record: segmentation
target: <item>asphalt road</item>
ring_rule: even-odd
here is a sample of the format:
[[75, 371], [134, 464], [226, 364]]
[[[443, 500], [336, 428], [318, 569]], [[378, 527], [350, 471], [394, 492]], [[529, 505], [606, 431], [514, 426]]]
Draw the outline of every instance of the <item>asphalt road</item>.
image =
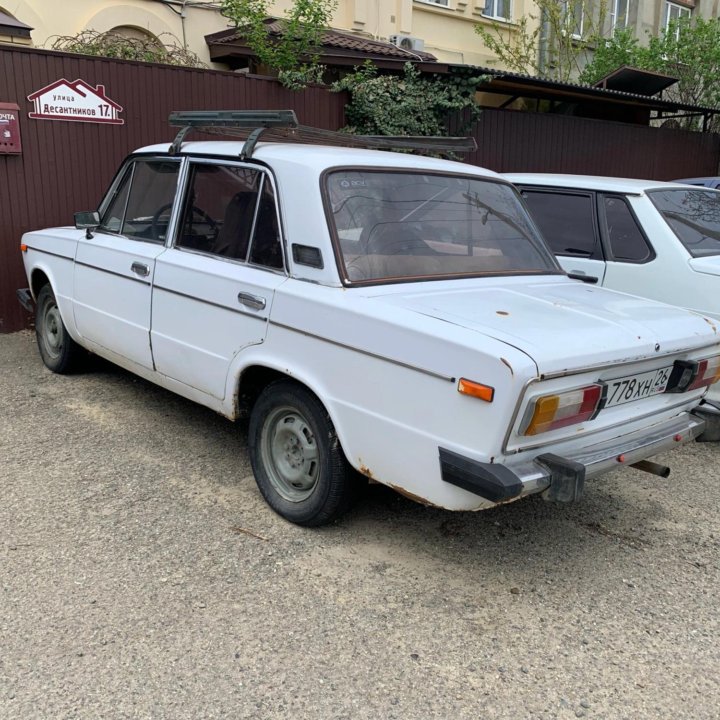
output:
[[720, 626], [718, 604], [720, 569], [720, 446], [688, 445], [660, 458], [674, 469], [667, 481], [629, 468], [591, 482], [581, 504], [557, 507], [534, 497], [489, 512], [457, 514], [421, 507], [380, 486], [372, 486], [359, 506], [339, 524], [320, 530], [304, 530], [284, 522], [267, 508], [254, 485], [244, 447], [246, 429], [100, 361], [86, 375], [55, 376], [42, 367], [31, 333], [0, 337], [0, 718], [577, 718], [718, 718], [720, 714]]

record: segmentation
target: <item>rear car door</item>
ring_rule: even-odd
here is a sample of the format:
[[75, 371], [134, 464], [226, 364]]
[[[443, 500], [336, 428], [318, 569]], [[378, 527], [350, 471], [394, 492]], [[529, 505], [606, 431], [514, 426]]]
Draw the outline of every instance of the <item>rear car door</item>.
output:
[[[662, 300], [663, 291], [656, 253], [633, 209], [629, 198], [621, 194], [606, 193], [598, 196], [600, 228], [606, 250], [607, 263], [604, 286], [612, 289]], [[671, 278], [673, 272], [668, 272], [664, 277]]]
[[596, 199], [594, 193], [588, 192], [551, 188], [523, 187], [521, 192], [539, 229], [563, 268], [566, 272], [598, 278], [598, 284], [603, 284], [606, 268], [599, 232], [596, 211]]
[[153, 368], [150, 338], [151, 298], [156, 259], [164, 250], [169, 217], [176, 196], [180, 165], [180, 160], [165, 158], [136, 158], [127, 163], [118, 175], [100, 209], [101, 225], [78, 242], [74, 266], [73, 289], [73, 311], [77, 330], [87, 341], [149, 369]]
[[245, 347], [263, 342], [275, 289], [286, 279], [284, 258], [274, 184], [270, 173], [259, 167], [239, 163], [197, 159], [188, 163], [186, 186], [174, 243], [157, 259], [152, 304], [152, 343], [155, 366], [160, 373], [219, 399], [224, 399], [228, 371], [233, 358]]

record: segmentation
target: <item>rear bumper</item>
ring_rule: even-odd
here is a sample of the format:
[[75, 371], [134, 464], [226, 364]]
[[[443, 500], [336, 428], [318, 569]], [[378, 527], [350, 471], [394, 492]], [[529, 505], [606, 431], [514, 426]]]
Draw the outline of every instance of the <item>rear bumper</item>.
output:
[[444, 481], [460, 487], [495, 503], [507, 501], [538, 492], [546, 492], [548, 499], [566, 502], [578, 499], [582, 494], [584, 481], [619, 467], [633, 464], [669, 449], [680, 443], [692, 440], [703, 432], [706, 422], [701, 416], [686, 412], [671, 419], [629, 435], [585, 447], [578, 451], [561, 456], [549, 453], [539, 455], [531, 460], [503, 464], [478, 462], [441, 448], [440, 453], [441, 474]]
[[35, 313], [35, 306], [33, 298], [31, 292], [29, 288], [24, 288], [16, 290], [16, 294], [20, 303], [24, 309], [31, 313]]

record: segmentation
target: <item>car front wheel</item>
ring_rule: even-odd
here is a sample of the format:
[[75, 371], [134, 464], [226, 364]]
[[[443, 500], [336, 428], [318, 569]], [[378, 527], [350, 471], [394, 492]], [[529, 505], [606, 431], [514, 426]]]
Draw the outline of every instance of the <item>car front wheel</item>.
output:
[[35, 324], [38, 347], [42, 359], [47, 368], [56, 373], [65, 374], [73, 371], [77, 366], [81, 349], [69, 335], [61, 317], [55, 296], [49, 284], [45, 284], [38, 293]]
[[294, 523], [305, 526], [317, 526], [330, 523], [342, 514], [352, 502], [358, 481], [341, 448], [331, 420], [322, 404], [311, 392], [295, 382], [282, 380], [270, 384], [261, 394], [251, 412], [248, 437], [250, 458], [256, 482], [267, 503], [281, 516]]

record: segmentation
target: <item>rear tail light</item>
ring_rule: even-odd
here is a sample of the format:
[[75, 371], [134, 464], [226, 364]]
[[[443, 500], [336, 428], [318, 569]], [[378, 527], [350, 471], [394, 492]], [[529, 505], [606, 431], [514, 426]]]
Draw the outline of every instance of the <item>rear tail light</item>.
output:
[[720, 380], [720, 356], [716, 356], [699, 361], [697, 374], [687, 389], [688, 391], [708, 386]]
[[720, 380], [720, 356], [715, 356], [698, 361], [675, 361], [673, 371], [670, 378], [666, 392], [675, 393], [680, 393], [706, 387]]
[[534, 435], [590, 420], [595, 417], [602, 394], [602, 385], [595, 384], [579, 389], [562, 393], [542, 396], [538, 398], [529, 406], [521, 434], [526, 435]]

